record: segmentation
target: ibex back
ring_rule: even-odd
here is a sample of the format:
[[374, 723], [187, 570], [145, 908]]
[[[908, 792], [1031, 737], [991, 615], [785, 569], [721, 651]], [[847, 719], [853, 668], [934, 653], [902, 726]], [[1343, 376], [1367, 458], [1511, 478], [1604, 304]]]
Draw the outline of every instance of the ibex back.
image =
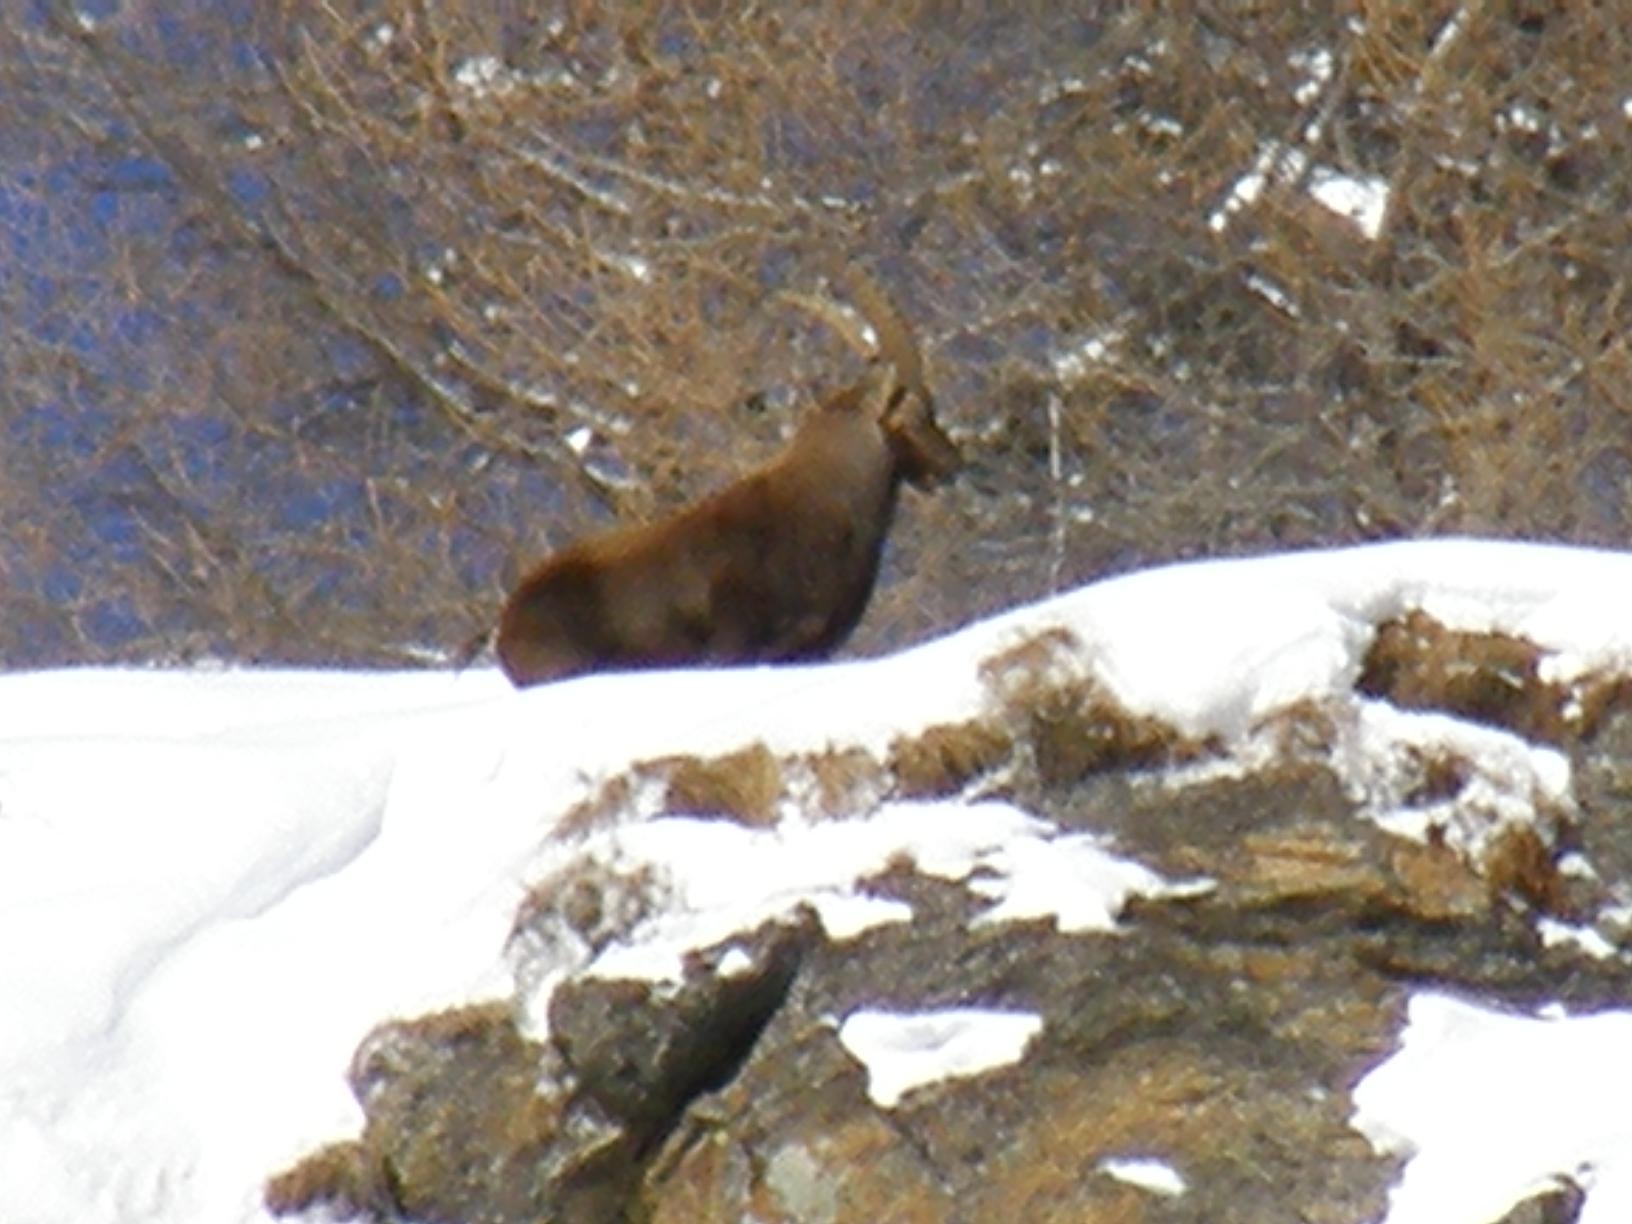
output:
[[519, 687], [592, 671], [821, 658], [844, 640], [859, 621], [870, 595], [902, 479], [927, 488], [958, 470], [959, 453], [935, 421], [918, 351], [899, 316], [871, 283], [857, 280], [851, 286], [879, 338], [879, 353], [862, 379], [819, 405], [781, 454], [750, 474], [685, 510], [651, 525], [617, 530], [570, 545], [527, 575], [508, 598], [498, 626], [497, 651], [504, 672]]

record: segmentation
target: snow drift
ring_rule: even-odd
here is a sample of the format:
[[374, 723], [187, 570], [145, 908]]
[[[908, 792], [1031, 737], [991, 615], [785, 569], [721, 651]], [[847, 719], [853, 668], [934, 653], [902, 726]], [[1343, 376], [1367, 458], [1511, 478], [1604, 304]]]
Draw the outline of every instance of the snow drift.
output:
[[[376, 1021], [508, 991], [505, 941], [529, 885], [587, 851], [558, 837], [560, 821], [633, 760], [763, 745], [778, 754], [854, 747], [881, 756], [897, 738], [982, 714], [993, 698], [980, 669], [994, 654], [1054, 630], [1069, 634], [1063, 661], [1127, 709], [1246, 762], [1265, 717], [1352, 687], [1377, 624], [1419, 609], [1449, 627], [1514, 634], [1544, 649], [1550, 678], [1632, 675], [1632, 555], [1511, 544], [1436, 541], [1183, 566], [1126, 576], [1026, 608], [891, 658], [814, 667], [591, 677], [518, 695], [493, 673], [431, 674], [61, 672], [0, 678], [0, 1217], [15, 1224], [264, 1221], [260, 1187], [269, 1173], [361, 1123], [343, 1077], [353, 1049]], [[943, 802], [934, 820], [890, 803], [859, 819], [817, 829], [786, 811], [772, 831], [667, 820], [607, 829], [593, 853], [642, 858], [666, 871], [672, 908], [641, 926], [642, 941], [570, 953], [560, 971], [664, 975], [683, 951], [804, 901], [835, 931], [909, 918], [850, 887], [892, 854], [991, 880], [993, 910], [1111, 928], [1127, 894], [1206, 885], [1165, 879], [1094, 844], [1067, 843], [1024, 812], [969, 796]], [[1632, 1215], [1632, 1147], [1623, 1077], [1595, 1075], [1588, 1043], [1632, 1016], [1483, 1021], [1424, 998], [1400, 1056], [1361, 1088], [1358, 1123], [1380, 1149], [1415, 1154], [1389, 1220], [1481, 1221], [1565, 1163], [1589, 1168], [1584, 1222]], [[1387, 759], [1402, 743], [1451, 738], [1485, 764], [1494, 822], [1520, 821], [1568, 786], [1568, 764], [1547, 748], [1448, 718], [1373, 708], [1353, 736], [1349, 778], [1387, 825]], [[943, 1040], [851, 1030], [876, 1084], [923, 1083], [938, 1045], [948, 1051], [943, 1073], [1021, 1058], [1032, 1029], [1000, 1032], [998, 1053], [979, 1050], [981, 1024]], [[1545, 1114], [1454, 1087], [1519, 1054], [1550, 1085]], [[1468, 1159], [1509, 1152], [1500, 1194], [1468, 1185]], [[1451, 830], [1472, 845], [1489, 829]], [[1559, 1115], [1588, 1120], [1560, 1131]]]

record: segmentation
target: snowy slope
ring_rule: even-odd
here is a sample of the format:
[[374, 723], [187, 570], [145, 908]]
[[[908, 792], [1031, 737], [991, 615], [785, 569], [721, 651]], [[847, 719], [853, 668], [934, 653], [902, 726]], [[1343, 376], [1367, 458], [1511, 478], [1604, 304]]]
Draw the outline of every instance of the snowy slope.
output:
[[[778, 752], [857, 744], [880, 752], [892, 737], [978, 712], [980, 659], [1042, 627], [1067, 625], [1083, 644], [1081, 663], [1129, 708], [1232, 743], [1265, 714], [1296, 699], [1348, 689], [1376, 622], [1419, 607], [1453, 627], [1509, 630], [1558, 652], [1557, 670], [1632, 672], [1632, 555], [1443, 540], [1186, 566], [1121, 577], [1011, 614], [890, 659], [818, 667], [595, 677], [515, 694], [494, 673], [430, 674], [68, 672], [0, 677], [0, 1219], [13, 1224], [259, 1221], [262, 1179], [319, 1143], [354, 1132], [362, 1121], [343, 1079], [356, 1043], [377, 1020], [509, 991], [501, 949], [523, 891], [560, 856], [550, 837], [560, 815], [630, 759], [764, 743]], [[1632, 1014], [1541, 1021], [1456, 1010], [1423, 995], [1402, 1053], [1363, 1085], [1357, 1122], [1381, 1149], [1417, 1152], [1388, 1219], [1477, 1224], [1562, 1162], [1590, 1166], [1587, 1224], [1632, 1219], [1632, 1145], [1626, 1077], [1592, 1075], [1582, 1052], [1632, 1029]], [[629, 851], [662, 861], [695, 886], [653, 947], [615, 949], [625, 968], [669, 964], [681, 946], [815, 890], [843, 923], [848, 881], [899, 849], [927, 864], [960, 856], [1003, 865], [1001, 906], [1057, 910], [1047, 872], [1025, 872], [1025, 848], [1047, 834], [1021, 812], [978, 804], [928, 821], [894, 806], [845, 836], [764, 838], [733, 827], [717, 845], [676, 821], [626, 833]], [[926, 1076], [923, 1045], [951, 1049], [942, 1073], [1024, 1057], [1025, 1018], [949, 1017], [942, 1027], [871, 1021], [850, 1035], [884, 1097]], [[1488, 1101], [1440, 1082], [1521, 1056], [1550, 1094], [1545, 1106]], [[1110, 856], [1092, 864], [1106, 915], [1124, 893], [1172, 886]], [[1561, 762], [1501, 739], [1502, 769], [1556, 774]], [[1468, 1194], [1465, 1169], [1489, 1147], [1504, 1153], [1506, 1177]], [[750, 872], [733, 856], [761, 854]]]

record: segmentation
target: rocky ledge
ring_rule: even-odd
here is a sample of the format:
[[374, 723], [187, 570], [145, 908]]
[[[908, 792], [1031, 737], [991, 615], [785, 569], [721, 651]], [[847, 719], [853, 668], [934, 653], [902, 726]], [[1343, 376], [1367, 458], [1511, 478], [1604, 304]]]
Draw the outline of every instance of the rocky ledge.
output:
[[[1454, 631], [1414, 612], [1377, 625], [1351, 688], [1276, 708], [1229, 745], [1126, 711], [1095, 682], [1070, 631], [1046, 630], [988, 657], [980, 672], [989, 697], [980, 716], [899, 738], [884, 755], [852, 748], [799, 757], [751, 744], [730, 756], [642, 761], [562, 818], [562, 852], [531, 889], [511, 937], [515, 996], [379, 1026], [356, 1052], [351, 1084], [368, 1120], [359, 1138], [325, 1148], [267, 1183], [274, 1211], [471, 1224], [564, 1222], [1129, 1221], [1354, 1223], [1383, 1217], [1406, 1151], [1356, 1127], [1356, 1086], [1396, 1050], [1410, 1001], [1436, 991], [1520, 1012], [1551, 1004], [1576, 1013], [1630, 1004], [1632, 702], [1619, 680], [1552, 676], [1545, 651], [1515, 636]], [[810, 879], [778, 888], [755, 854], [872, 829], [849, 893]], [[640, 828], [703, 844], [761, 904], [712, 911]], [[1505, 1221], [1574, 1221], [1584, 1200], [1572, 1170], [1560, 1169]]]

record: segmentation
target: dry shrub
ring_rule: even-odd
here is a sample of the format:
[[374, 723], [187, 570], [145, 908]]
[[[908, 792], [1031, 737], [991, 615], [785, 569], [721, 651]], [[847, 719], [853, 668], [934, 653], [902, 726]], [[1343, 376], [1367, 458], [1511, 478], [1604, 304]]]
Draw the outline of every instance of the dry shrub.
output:
[[712, 758], [680, 757], [645, 763], [638, 767], [667, 773], [667, 788], [663, 808], [670, 813], [724, 817], [749, 827], [765, 827], [774, 822], [777, 805], [785, 790], [779, 759], [762, 743], [755, 743], [734, 753]]
[[635, 782], [627, 773], [620, 773], [604, 781], [567, 810], [555, 826], [555, 836], [565, 840], [579, 838], [618, 822], [637, 809]]
[[888, 765], [902, 796], [918, 798], [941, 797], [955, 794], [976, 778], [991, 772], [1010, 758], [1014, 745], [1009, 733], [1000, 726], [979, 718], [960, 723], [934, 725], [915, 735], [897, 737], [890, 746]]
[[[105, 21], [81, 23], [66, 0], [49, 0], [0, 32], [0, 184], [16, 274], [0, 282], [4, 506], [10, 528], [0, 552], [0, 659], [12, 665], [195, 657], [379, 664], [446, 660], [487, 623], [516, 568], [572, 536], [676, 506], [770, 452], [811, 398], [849, 378], [856, 357], [800, 303], [839, 262], [869, 263], [923, 337], [945, 418], [977, 462], [950, 496], [909, 499], [855, 651], [877, 652], [1092, 576], [1164, 560], [1447, 530], [1619, 544], [1632, 535], [1631, 357], [1624, 219], [1632, 212], [1632, 129], [1619, 110], [1632, 30], [1613, 6], [1375, 2], [1358, 14], [1330, 5], [1034, 6], [1020, 13], [910, 1], [859, 18], [844, 5], [692, 10], [654, 3], [536, 9], [476, 0], [260, 4], [247, 24], [218, 8], [131, 0]], [[1377, 184], [1388, 204], [1375, 237], [1316, 197], [1339, 174]]]
[[857, 747], [843, 748], [834, 747], [821, 752], [801, 754], [783, 760], [783, 773], [787, 783], [787, 797], [809, 816], [834, 819], [854, 818], [871, 812], [896, 789], [893, 778], [868, 751]]
[[336, 1218], [344, 1219], [368, 1215], [375, 1208], [385, 1209], [389, 1202], [389, 1194], [378, 1169], [370, 1159], [362, 1144], [355, 1141], [330, 1143], [308, 1155], [286, 1170], [268, 1179], [264, 1189], [264, 1200], [267, 1210], [274, 1215], [289, 1215], [323, 1207]]
[[532, 944], [564, 949], [575, 939], [595, 953], [625, 936], [660, 906], [664, 883], [649, 864], [628, 868], [591, 858], [579, 860], [532, 885], [516, 909], [509, 938], [511, 943]]
[[[1362, 17], [1322, 6], [1043, 7], [1016, 14], [911, 2], [859, 19], [842, 5], [691, 12], [653, 3], [537, 11], [476, 1], [258, 5], [248, 26], [208, 6], [120, 5], [118, 19], [86, 26], [57, 0], [0, 34], [8, 197], [38, 222], [3, 293], [8, 541], [0, 552], [0, 658], [15, 663], [195, 657], [378, 663], [447, 658], [487, 622], [514, 568], [571, 536], [675, 506], [769, 452], [809, 398], [848, 376], [855, 357], [796, 302], [840, 260], [873, 263], [924, 338], [947, 417], [979, 462], [954, 496], [910, 502], [856, 650], [875, 652], [1090, 576], [1173, 558], [1450, 529], [1618, 544], [1632, 532], [1624, 219], [1632, 210], [1632, 134], [1617, 108], [1632, 35], [1612, 6], [1368, 4]], [[1387, 213], [1375, 239], [1313, 196], [1336, 174], [1367, 177], [1387, 190]], [[1233, 193], [1256, 166], [1264, 182], [1250, 201]]]
[[1026, 746], [1043, 784], [1050, 786], [1069, 785], [1093, 773], [1114, 769], [1137, 769], [1200, 759], [1216, 750], [1216, 746], [1192, 740], [1159, 719], [1128, 711], [1082, 668], [1080, 647], [1071, 631], [1057, 626], [1032, 635], [981, 664], [981, 677], [993, 694], [1003, 721], [1012, 728], [1015, 739]]
[[1363, 693], [1412, 709], [1438, 709], [1469, 719], [1502, 727], [1524, 736], [1557, 744], [1579, 733], [1580, 702], [1568, 686], [1541, 680], [1539, 670], [1544, 654], [1534, 643], [1505, 633], [1452, 631], [1419, 611], [1380, 626], [1365, 657], [1356, 687]]

